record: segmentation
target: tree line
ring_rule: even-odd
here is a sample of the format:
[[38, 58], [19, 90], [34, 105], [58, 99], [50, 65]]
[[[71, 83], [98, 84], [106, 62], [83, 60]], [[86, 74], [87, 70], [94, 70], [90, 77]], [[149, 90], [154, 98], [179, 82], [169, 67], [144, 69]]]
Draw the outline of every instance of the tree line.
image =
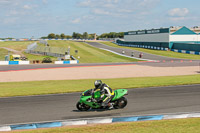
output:
[[[95, 34], [89, 34], [86, 32], [83, 33], [83, 34], [75, 32], [74, 31], [72, 35], [65, 35], [64, 33], [60, 34], [57, 34], [51, 33], [47, 35], [49, 36], [41, 37], [41, 39], [49, 39], [47, 38], [54, 39], [73, 39], [71, 38], [76, 39], [93, 39], [95, 38]], [[124, 32], [118, 32], [120, 33], [113, 32], [109, 32], [111, 33], [104, 33], [100, 35], [96, 35], [97, 39], [106, 38], [123, 38], [124, 36]]]

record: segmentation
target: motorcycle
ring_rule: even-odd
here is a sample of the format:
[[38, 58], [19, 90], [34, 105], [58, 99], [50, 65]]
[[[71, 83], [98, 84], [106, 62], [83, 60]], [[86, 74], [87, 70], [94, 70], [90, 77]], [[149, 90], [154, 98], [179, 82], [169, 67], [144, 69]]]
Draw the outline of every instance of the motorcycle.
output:
[[[77, 109], [81, 111], [86, 111], [90, 109], [102, 109], [102, 107], [100, 103], [103, 102], [98, 100], [101, 96], [101, 95], [100, 91], [95, 91], [94, 93], [94, 89], [91, 89], [84, 91], [81, 95], [80, 99], [76, 105]], [[116, 109], [119, 109], [124, 108], [127, 104], [127, 100], [124, 96], [124, 95], [128, 95], [128, 90], [124, 89], [119, 89], [114, 91], [115, 95], [114, 96], [110, 102], [110, 103], [114, 105], [112, 106]], [[104, 97], [103, 100], [105, 97], [104, 95]]]

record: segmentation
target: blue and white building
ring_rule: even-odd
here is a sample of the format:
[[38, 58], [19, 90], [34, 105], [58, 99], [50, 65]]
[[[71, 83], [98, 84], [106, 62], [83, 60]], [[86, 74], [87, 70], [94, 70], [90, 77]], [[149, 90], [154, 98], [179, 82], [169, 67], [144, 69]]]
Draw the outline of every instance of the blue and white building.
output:
[[191, 53], [188, 51], [192, 51], [196, 54], [200, 54], [200, 33], [188, 28], [184, 26], [183, 27], [175, 29], [174, 27], [166, 28], [155, 29], [147, 30], [142, 30], [125, 32], [124, 35], [124, 41], [118, 40], [117, 43], [124, 46], [136, 47], [149, 48], [154, 49], [167, 50], [169, 49], [173, 51], [175, 49], [179, 51], [183, 50], [186, 53]]

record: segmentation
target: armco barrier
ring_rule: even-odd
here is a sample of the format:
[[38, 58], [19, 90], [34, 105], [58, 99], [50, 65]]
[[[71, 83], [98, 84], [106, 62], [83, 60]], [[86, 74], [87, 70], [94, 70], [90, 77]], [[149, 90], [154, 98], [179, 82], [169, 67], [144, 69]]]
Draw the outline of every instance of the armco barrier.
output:
[[73, 60], [69, 61], [55, 61], [55, 64], [78, 64], [80, 62], [77, 60]]
[[139, 45], [135, 45], [131, 44], [133, 45], [127, 44], [114, 43], [120, 46], [132, 47], [145, 48], [150, 49], [161, 50], [168, 51], [168, 48], [160, 47], [153, 46]]
[[26, 65], [30, 64], [30, 61], [0, 61], [0, 65]]
[[79, 125], [96, 124], [109, 123], [122, 122], [126, 122], [143, 121], [161, 120], [167, 119], [171, 119], [188, 118], [196, 118], [200, 117], [200, 113], [189, 113], [184, 114], [177, 114], [159, 115], [141, 116], [132, 116], [122, 117], [104, 118], [97, 118], [83, 119], [69, 120], [57, 122], [52, 122], [36, 123], [30, 124], [12, 125], [0, 126], [0, 131], [5, 131], [18, 130], [29, 129], [46, 128], [59, 127], [66, 126]]
[[171, 49], [171, 51], [176, 52], [182, 53], [191, 54], [200, 55], [200, 52], [196, 51], [191, 51], [181, 50], [175, 49]]

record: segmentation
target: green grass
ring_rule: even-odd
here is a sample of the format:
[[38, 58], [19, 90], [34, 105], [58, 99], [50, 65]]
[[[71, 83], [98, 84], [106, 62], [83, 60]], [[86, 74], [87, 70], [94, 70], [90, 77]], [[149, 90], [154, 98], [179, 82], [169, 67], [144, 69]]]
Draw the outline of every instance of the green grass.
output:
[[5, 47], [17, 50], [18, 51], [25, 50], [29, 44], [33, 43], [34, 42], [26, 41], [7, 41], [5, 42], [0, 42], [0, 47]]
[[200, 60], [200, 55], [196, 55], [188, 54], [180, 53], [169, 51], [155, 50], [149, 49], [139, 48], [129, 47], [119, 46], [111, 42], [100, 42], [109, 46], [121, 48], [126, 48], [135, 50], [147, 53], [158, 55], [169, 57], [175, 58], [186, 59]]
[[[30, 41], [9, 41], [7, 42], [0, 42], [0, 47], [5, 47], [13, 49], [18, 51], [22, 51], [26, 49], [28, 45], [29, 45], [34, 42]], [[41, 60], [46, 57], [51, 57], [49, 56], [35, 55], [24, 53], [26, 52], [22, 52], [30, 61], [33, 60]], [[5, 60], [5, 55], [9, 54], [8, 53], [8, 50], [2, 49], [0, 49], [0, 60]], [[52, 57], [51, 56], [52, 60], [56, 60], [58, 58]]]
[[57, 57], [47, 56], [40, 55], [36, 55], [30, 54], [23, 52], [23, 54], [27, 57], [29, 61], [36, 60], [40, 60], [41, 62], [44, 58], [48, 57], [51, 58], [52, 61], [56, 61], [57, 59]]
[[118, 123], [106, 124], [100, 124], [98, 125], [96, 124], [84, 126], [72, 126], [48, 129], [29, 130], [23, 131], [13, 131], [11, 132], [18, 133], [81, 133], [79, 132], [84, 133], [199, 133], [200, 131], [200, 118], [190, 118], [186, 119], [175, 119], [171, 120], [151, 121], [131, 122]]
[[[68, 48], [70, 45], [70, 54], [72, 55], [79, 60], [80, 63], [98, 63], [115, 62], [131, 62], [138, 61], [138, 60], [125, 57], [114, 54], [110, 52], [99, 49], [91, 46], [82, 42], [64, 41], [58, 41], [54, 40], [56, 41], [48, 41], [49, 45], [53, 47], [63, 47]], [[75, 53], [75, 50], [78, 50], [78, 54]], [[80, 58], [77, 57], [79, 56]]]
[[[99, 49], [91, 46], [82, 42], [67, 41], [57, 40], [51, 40], [47, 43], [52, 47], [59, 47], [66, 48], [66, 49], [70, 46], [71, 55], [72, 55], [79, 60], [80, 63], [103, 63], [120, 62], [131, 62], [138, 61], [138, 60], [121, 56], [114, 54], [110, 52]], [[25, 50], [29, 44], [34, 43], [32, 42], [0, 42], [0, 47], [5, 47], [14, 49], [20, 51]], [[50, 57], [53, 61], [57, 60], [57, 58], [48, 56], [36, 55], [28, 54], [24, 52], [22, 53], [30, 60], [41, 60], [46, 57]], [[0, 58], [4, 58], [5, 55], [3, 53]], [[75, 53], [75, 50], [78, 50], [78, 54]], [[41, 46], [44, 44], [38, 44]], [[81, 58], [78, 58], [79, 57]]]
[[[33, 95], [53, 94], [66, 93], [77, 92], [81, 92], [88, 89], [94, 88], [93, 84], [94, 80], [95, 79], [87, 79], [85, 80], [67, 80], [41, 81], [21, 82], [14, 82], [0, 83], [0, 97], [24, 96]], [[113, 89], [126, 88], [134, 88], [149, 87], [162, 86], [190, 84], [200, 84], [200, 75], [190, 75], [186, 76], [179, 76], [159, 77], [149, 77], [125, 78], [107, 79], [101, 80], [106, 83]]]
[[5, 56], [8, 55], [8, 50], [1, 48], [0, 49], [0, 61], [4, 61], [5, 60]]

